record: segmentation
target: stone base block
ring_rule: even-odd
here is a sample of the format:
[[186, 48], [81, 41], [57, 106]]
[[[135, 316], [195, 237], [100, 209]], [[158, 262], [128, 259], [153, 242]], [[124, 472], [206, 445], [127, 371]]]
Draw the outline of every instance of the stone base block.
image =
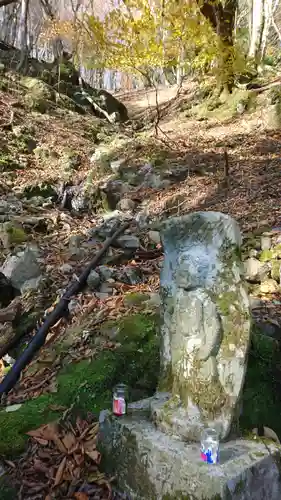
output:
[[207, 464], [201, 461], [199, 443], [186, 443], [173, 436], [167, 435], [156, 429], [153, 423], [147, 420], [145, 416], [129, 416], [117, 418], [108, 415], [101, 421], [100, 426], [99, 446], [103, 455], [103, 465], [105, 470], [111, 474], [116, 475], [121, 488], [131, 495], [133, 500], [281, 500], [280, 461], [280, 450], [273, 444], [265, 443], [249, 440], [239, 440], [222, 443], [220, 453], [220, 464], [216, 465]]

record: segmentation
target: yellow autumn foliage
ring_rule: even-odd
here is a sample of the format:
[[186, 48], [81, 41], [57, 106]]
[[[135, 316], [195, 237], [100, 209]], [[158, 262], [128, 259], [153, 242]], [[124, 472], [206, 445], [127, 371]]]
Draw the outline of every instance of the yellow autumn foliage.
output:
[[[79, 60], [86, 68], [104, 68], [117, 70], [126, 73], [146, 75], [158, 68], [166, 69], [173, 68], [179, 64], [190, 69], [201, 70], [212, 67], [214, 72], [218, 73], [222, 71], [223, 48], [216, 34], [209, 23], [200, 12], [197, 1], [189, 0], [120, 0], [116, 5], [106, 9], [103, 15], [98, 15], [93, 12], [84, 13], [74, 21], [62, 21], [49, 24], [43, 35], [50, 38], [57, 36], [70, 40], [79, 55]], [[241, 63], [234, 49], [233, 56], [228, 61], [236, 65]]]

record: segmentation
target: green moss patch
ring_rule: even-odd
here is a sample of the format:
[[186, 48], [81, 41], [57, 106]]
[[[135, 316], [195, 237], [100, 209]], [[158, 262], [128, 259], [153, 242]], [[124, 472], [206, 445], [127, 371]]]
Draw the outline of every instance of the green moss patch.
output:
[[280, 389], [281, 379], [281, 374], [280, 351], [278, 343], [274, 340], [267, 337], [258, 332], [254, 332], [252, 338], [252, 344], [249, 356], [245, 383], [243, 393], [243, 413], [240, 420], [241, 427], [245, 430], [251, 430], [258, 425], [263, 425], [272, 428], [281, 437], [281, 423], [280, 419], [281, 409]]
[[103, 409], [111, 408], [113, 387], [120, 382], [128, 384], [130, 391], [130, 399], [133, 400], [152, 395], [156, 389], [159, 371], [159, 351], [158, 318], [141, 314], [137, 314], [118, 321], [118, 333], [116, 339], [119, 346], [114, 350], [101, 351], [93, 361], [86, 360], [66, 366], [60, 372], [57, 379], [58, 387], [57, 393], [45, 394], [34, 400], [29, 401], [16, 411], [8, 413], [4, 411], [0, 412], [0, 455], [13, 456], [22, 451], [27, 438], [25, 434], [30, 429], [59, 418], [60, 414], [54, 410], [56, 405], [69, 407], [74, 403], [75, 409], [82, 413], [90, 411], [97, 415]]

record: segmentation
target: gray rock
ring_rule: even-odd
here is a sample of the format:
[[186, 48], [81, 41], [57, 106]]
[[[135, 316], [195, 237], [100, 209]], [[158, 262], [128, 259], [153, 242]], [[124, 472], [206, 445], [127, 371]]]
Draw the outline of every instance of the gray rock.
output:
[[167, 179], [162, 179], [160, 174], [151, 173], [147, 174], [146, 174], [143, 182], [143, 186], [146, 187], [157, 189], [163, 189], [168, 187], [171, 185], [171, 181]]
[[94, 270], [92, 270], [89, 275], [87, 279], [87, 284], [90, 289], [91, 290], [96, 291], [100, 283], [101, 277], [100, 279], [100, 275]]
[[249, 253], [249, 257], [256, 258], [258, 255], [258, 250], [251, 248], [253, 249], [250, 249]]
[[14, 223], [12, 221], [8, 221], [0, 224], [0, 242], [2, 243], [3, 247], [7, 249], [11, 247], [9, 246], [14, 246], [19, 245], [25, 242], [27, 238], [27, 237], [24, 230], [23, 229], [20, 224]]
[[42, 276], [39, 276], [35, 278], [32, 278], [24, 282], [20, 289], [21, 293], [22, 294], [30, 290], [38, 290], [40, 287], [42, 280]]
[[[41, 196], [34, 196], [27, 200], [24, 201], [29, 204], [37, 207], [38, 206], [43, 206], [46, 202], [46, 198], [45, 198]], [[50, 201], [49, 199], [50, 203], [51, 203], [51, 198]]]
[[119, 174], [121, 171], [123, 165], [125, 164], [126, 160], [124, 159], [118, 159], [120, 160], [111, 161], [110, 163], [110, 167], [114, 174]]
[[110, 209], [113, 210], [116, 208], [118, 203], [126, 193], [128, 193], [131, 189], [129, 185], [123, 181], [114, 179], [108, 181], [102, 186], [101, 187], [102, 190], [106, 195], [107, 202]]
[[113, 293], [113, 288], [107, 283], [102, 283], [99, 292], [95, 292], [96, 298], [97, 296], [100, 300], [104, 300], [111, 296]]
[[129, 198], [122, 198], [117, 204], [117, 209], [121, 210], [122, 211], [130, 211], [134, 209], [135, 207], [135, 202]]
[[263, 306], [263, 302], [262, 300], [258, 298], [253, 296], [249, 296], [250, 307], [252, 311], [253, 310], [258, 309], [262, 307]]
[[96, 270], [100, 276], [103, 282], [113, 278], [115, 274], [115, 269], [111, 267], [104, 265], [102, 265], [98, 267], [97, 266]]
[[4, 275], [11, 279], [12, 284], [16, 289], [20, 290], [26, 281], [30, 280], [33, 278], [37, 278], [41, 275], [41, 271], [38, 263], [37, 256], [32, 250], [28, 249], [19, 253], [15, 255], [8, 257], [4, 263], [1, 269]]
[[261, 238], [261, 250], [270, 250], [271, 248], [272, 240], [271, 242], [271, 237], [269, 236], [262, 235]]
[[116, 240], [116, 244], [120, 247], [126, 249], [135, 249], [139, 248], [140, 244], [139, 238], [133, 235], [130, 235], [126, 234], [121, 236]]
[[100, 238], [105, 239], [111, 236], [118, 228], [119, 227], [122, 220], [122, 212], [116, 211], [112, 212], [112, 216], [104, 217], [104, 221], [101, 225], [91, 229], [89, 232], [90, 236], [93, 237], [97, 236]]
[[267, 263], [263, 263], [261, 262], [257, 259], [253, 257], [251, 257], [244, 262], [245, 276], [246, 279], [252, 282], [256, 282], [257, 283], [263, 281], [268, 276], [270, 271], [270, 267]]
[[99, 421], [98, 447], [102, 453], [104, 470], [107, 474], [117, 478], [119, 488], [125, 490], [133, 500], [178, 500], [182, 499], [199, 500], [279, 500], [281, 496], [280, 474], [279, 469], [280, 451], [276, 445], [269, 443], [265, 447], [264, 443], [246, 439], [227, 442], [220, 445], [220, 463], [216, 465], [205, 464], [200, 457], [200, 443], [191, 443], [180, 441], [175, 436], [162, 434], [152, 423], [147, 421], [144, 416], [130, 416], [119, 418], [114, 418], [103, 412]]
[[85, 249], [81, 248], [81, 244], [84, 238], [80, 235], [71, 235], [69, 239], [69, 255], [72, 259], [77, 260], [82, 259], [85, 253]]
[[66, 263], [61, 266], [60, 266], [59, 270], [63, 273], [65, 274], [69, 274], [73, 272], [73, 266], [67, 263]]
[[9, 212], [9, 204], [4, 200], [0, 200], [0, 213], [1, 215], [5, 214]]
[[76, 299], [71, 299], [68, 304], [68, 310], [71, 315], [73, 315], [79, 308], [79, 301]]
[[148, 305], [159, 307], [161, 304], [161, 298], [159, 293], [152, 292], [148, 295], [150, 296], [148, 301]]
[[161, 239], [160, 234], [158, 231], [154, 231], [152, 230], [148, 232], [148, 236], [151, 242], [155, 243], [156, 245], [161, 243]]
[[181, 217], [168, 219], [163, 223], [161, 234], [165, 254], [164, 265], [161, 271], [160, 287], [162, 302], [162, 364], [163, 370], [160, 385], [168, 390], [166, 373], [169, 373], [169, 383], [173, 388], [171, 400], [162, 407], [153, 409], [157, 424], [164, 431], [171, 432], [187, 440], [200, 440], [202, 430], [206, 425], [216, 429], [221, 439], [226, 438], [237, 415], [237, 410], [244, 381], [250, 337], [250, 309], [242, 272], [242, 264], [236, 252], [242, 242], [238, 225], [231, 217], [217, 212], [199, 212]]
[[141, 271], [139, 267], [133, 266], [127, 266], [122, 269], [122, 271], [116, 273], [116, 278], [118, 281], [132, 285], [142, 283]]
[[263, 281], [260, 286], [260, 292], [266, 294], [276, 293], [280, 291], [280, 287], [277, 282], [273, 279], [268, 279], [264, 281]]

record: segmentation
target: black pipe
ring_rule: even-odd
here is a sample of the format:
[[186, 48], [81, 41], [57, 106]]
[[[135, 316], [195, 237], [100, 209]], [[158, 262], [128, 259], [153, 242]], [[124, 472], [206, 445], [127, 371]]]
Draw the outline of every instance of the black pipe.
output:
[[44, 322], [21, 355], [16, 361], [0, 384], [0, 398], [3, 394], [7, 394], [14, 386], [18, 380], [22, 371], [31, 361], [37, 352], [44, 344], [49, 330], [66, 312], [68, 308], [68, 303], [72, 296], [77, 294], [84, 286], [91, 271], [99, 262], [106, 251], [112, 243], [130, 224], [129, 222], [120, 227], [113, 235], [106, 240], [102, 248], [95, 256], [82, 273], [77, 281], [71, 284], [63, 295], [55, 308], [46, 318]]

